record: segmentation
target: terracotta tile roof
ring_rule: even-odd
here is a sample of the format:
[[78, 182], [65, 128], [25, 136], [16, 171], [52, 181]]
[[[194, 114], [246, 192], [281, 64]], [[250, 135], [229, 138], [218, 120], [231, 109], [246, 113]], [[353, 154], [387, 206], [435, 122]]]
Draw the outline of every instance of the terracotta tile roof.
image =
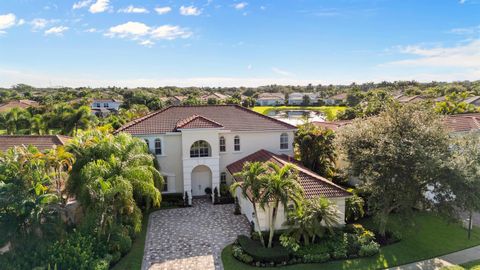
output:
[[347, 98], [347, 94], [345, 93], [341, 93], [328, 97], [328, 99], [341, 100], [345, 100]]
[[282, 93], [261, 93], [260, 95], [259, 93], [257, 100], [262, 100], [279, 99], [283, 100], [285, 99], [285, 95]]
[[202, 105], [200, 106], [172, 106], [155, 112], [138, 119], [131, 121], [116, 131], [116, 133], [121, 132], [125, 132], [136, 135], [145, 134], [156, 134], [177, 131], [177, 123], [181, 120], [197, 115], [201, 116], [224, 127], [225, 129], [233, 131], [248, 131], [289, 130], [296, 129], [296, 127], [253, 111], [243, 107], [235, 105]]
[[29, 100], [13, 100], [3, 104], [0, 104], [0, 112], [3, 112], [8, 111], [14, 108], [18, 108], [25, 109], [31, 107], [38, 107], [39, 105], [39, 103], [35, 101]]
[[224, 127], [220, 124], [214, 121], [199, 115], [191, 115], [193, 116], [188, 117], [177, 122], [176, 129], [187, 129], [206, 128], [220, 128]]
[[420, 101], [424, 100], [424, 97], [418, 95], [412, 96], [403, 96], [403, 95], [397, 98], [396, 98], [398, 102], [402, 103], [406, 103]]
[[41, 151], [47, 150], [52, 148], [57, 145], [65, 145], [67, 141], [71, 139], [70, 137], [59, 135], [2, 135], [0, 138], [0, 151], [5, 151], [10, 148], [16, 146], [27, 146], [31, 145], [37, 147]]
[[347, 197], [351, 194], [341, 187], [300, 165], [299, 161], [294, 160], [293, 158], [286, 155], [277, 155], [262, 149], [227, 166], [227, 170], [233, 175], [243, 169], [243, 165], [247, 162], [273, 162], [281, 166], [288, 164], [293, 164], [298, 171], [298, 180], [301, 186], [303, 187], [306, 198], [311, 198], [319, 196], [323, 196], [328, 198], [339, 197]]
[[206, 101], [207, 100], [211, 98], [213, 99], [224, 100], [228, 99], [229, 97], [230, 96], [226, 95], [216, 92], [212, 93], [210, 93], [202, 96], [201, 99]]
[[480, 113], [473, 113], [469, 114], [462, 114], [449, 116], [445, 117], [444, 122], [445, 125], [448, 130], [455, 133], [456, 132], [461, 132], [480, 131]]
[[334, 121], [328, 122], [330, 121], [321, 122], [317, 122], [319, 121], [312, 122], [315, 126], [326, 129], [330, 129], [334, 131], [338, 130], [339, 128], [347, 125], [353, 122], [351, 121], [353, 120], [342, 120], [338, 121]]

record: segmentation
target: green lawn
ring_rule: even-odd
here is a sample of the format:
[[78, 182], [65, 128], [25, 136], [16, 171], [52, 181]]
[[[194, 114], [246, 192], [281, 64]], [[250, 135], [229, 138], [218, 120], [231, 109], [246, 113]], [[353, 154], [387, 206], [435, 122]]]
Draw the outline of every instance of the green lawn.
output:
[[[445, 267], [440, 270], [480, 270], [480, 260], [477, 260], [475, 261], [463, 264], [458, 266], [455, 266]], [[480, 258], [480, 255], [479, 256]]]
[[[467, 231], [457, 224], [450, 224], [440, 218], [428, 213], [417, 213], [415, 219], [416, 227], [406, 227], [402, 224], [406, 224], [400, 220], [392, 219], [392, 224], [396, 225], [394, 229], [403, 233], [403, 240], [395, 244], [383, 247], [378, 255], [372, 257], [329, 262], [322, 264], [301, 264], [283, 267], [281, 269], [296, 269], [301, 270], [312, 269], [332, 270], [341, 269], [380, 269], [404, 264], [431, 258], [468, 248], [476, 245], [480, 245], [480, 228], [474, 228], [471, 241], [467, 239]], [[225, 270], [256, 269], [258, 268], [246, 265], [236, 260], [231, 254], [231, 246], [229, 246], [222, 251], [222, 258]], [[364, 224], [368, 227], [369, 221]]]
[[311, 110], [323, 112], [327, 117], [328, 120], [333, 120], [339, 112], [345, 111], [346, 107], [344, 106], [257, 106], [252, 108], [253, 111], [266, 115], [270, 112], [276, 110]]

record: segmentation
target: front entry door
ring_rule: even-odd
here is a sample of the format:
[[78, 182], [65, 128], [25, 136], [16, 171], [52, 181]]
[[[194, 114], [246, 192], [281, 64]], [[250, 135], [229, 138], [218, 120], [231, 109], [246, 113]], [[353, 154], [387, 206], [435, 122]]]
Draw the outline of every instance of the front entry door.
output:
[[205, 166], [200, 166], [195, 168], [192, 172], [192, 196], [201, 196], [206, 195], [205, 190], [205, 188], [210, 187], [211, 189], [211, 172], [209, 168]]

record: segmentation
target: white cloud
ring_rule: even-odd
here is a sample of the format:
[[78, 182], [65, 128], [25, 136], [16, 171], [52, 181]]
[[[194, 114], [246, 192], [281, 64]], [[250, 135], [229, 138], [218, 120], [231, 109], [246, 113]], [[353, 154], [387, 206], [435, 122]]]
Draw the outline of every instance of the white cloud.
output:
[[415, 56], [415, 58], [396, 61], [388, 63], [389, 65], [406, 66], [429, 67], [435, 67], [476, 68], [480, 68], [480, 39], [476, 39], [464, 44], [451, 47], [439, 47], [427, 48], [423, 46], [417, 45], [402, 47], [398, 48], [400, 53]]
[[16, 22], [16, 17], [13, 13], [9, 13], [9, 14], [0, 15], [0, 32], [4, 33], [3, 29], [4, 30], [5, 30], [14, 26], [15, 26]]
[[150, 40], [143, 40], [145, 41], [141, 41], [139, 44], [146, 47], [151, 48], [155, 43]]
[[169, 25], [164, 25], [157, 27], [151, 27], [143, 23], [130, 21], [126, 23], [112, 27], [108, 31], [105, 35], [109, 37], [113, 37], [124, 38], [134, 40], [142, 40], [139, 44], [144, 45], [153, 46], [151, 39], [156, 40], [173, 40], [179, 38], [188, 38], [193, 34], [187, 29], [179, 26]]
[[95, 33], [100, 31], [95, 28], [90, 28], [83, 31], [89, 33]]
[[162, 39], [171, 40], [179, 38], [186, 38], [191, 37], [192, 33], [186, 29], [182, 28], [178, 26], [167, 25], [163, 25], [154, 29], [151, 33], [152, 38], [157, 39]]
[[97, 0], [95, 3], [90, 6], [89, 11], [89, 12], [94, 13], [100, 13], [104, 12], [109, 9], [109, 0]]
[[159, 7], [155, 8], [155, 10], [158, 14], [162, 15], [168, 13], [172, 10], [170, 6], [169, 8], [168, 6], [166, 7]]
[[129, 21], [129, 22], [119, 25], [112, 27], [108, 30], [107, 36], [112, 37], [128, 38], [133, 39], [138, 39], [138, 38], [149, 34], [151, 28], [145, 24], [144, 23], [136, 22]]
[[135, 7], [131, 5], [127, 7], [122, 9], [118, 10], [118, 12], [123, 13], [149, 13], [149, 12], [146, 8], [140, 7]]
[[94, 0], [82, 0], [84, 1], [80, 1], [73, 4], [72, 9], [77, 9], [84, 8], [90, 5], [93, 1]]
[[33, 31], [41, 30], [42, 29], [46, 27], [49, 23], [49, 21], [45, 19], [41, 18], [35, 18], [29, 23], [32, 25]]
[[63, 35], [63, 33], [69, 29], [69, 27], [63, 26], [57, 26], [49, 29], [44, 32], [45, 35]]
[[266, 10], [266, 7], [264, 6], [260, 6], [261, 11], [262, 10]]
[[460, 5], [461, 4], [463, 4], [467, 1], [465, 0], [459, 0]]
[[183, 6], [183, 4], [180, 8], [180, 14], [186, 16], [197, 16], [201, 14], [201, 10], [193, 6]]
[[276, 67], [274, 67], [273, 66], [272, 71], [275, 73], [279, 75], [286, 76], [292, 76], [293, 74], [291, 72], [284, 70], [281, 69]]
[[247, 2], [241, 2], [234, 5], [234, 7], [235, 9], [240, 10], [245, 8], [248, 4]]
[[20, 26], [25, 24], [27, 22], [23, 19], [19, 19], [21, 20], [18, 20], [17, 25]]

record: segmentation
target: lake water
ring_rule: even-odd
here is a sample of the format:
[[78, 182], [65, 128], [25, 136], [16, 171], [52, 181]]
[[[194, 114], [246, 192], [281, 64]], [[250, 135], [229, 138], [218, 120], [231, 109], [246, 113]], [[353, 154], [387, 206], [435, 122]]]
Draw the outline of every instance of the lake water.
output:
[[268, 113], [269, 116], [292, 125], [297, 126], [305, 123], [306, 121], [311, 122], [325, 122], [325, 115], [320, 112], [309, 110], [280, 110], [278, 111], [272, 111]]

